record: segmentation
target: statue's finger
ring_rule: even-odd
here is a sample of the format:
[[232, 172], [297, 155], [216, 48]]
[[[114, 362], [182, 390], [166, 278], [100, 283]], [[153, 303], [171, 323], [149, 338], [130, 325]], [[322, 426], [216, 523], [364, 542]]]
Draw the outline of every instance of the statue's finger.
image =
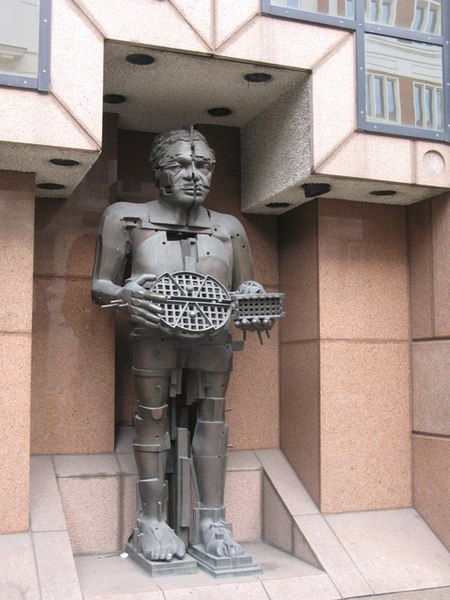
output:
[[251, 322], [254, 329], [254, 330], [258, 331], [262, 331], [263, 329], [263, 325], [262, 321], [258, 318], [253, 318]]
[[131, 314], [139, 316], [151, 322], [155, 323], [159, 323], [160, 319], [159, 315], [157, 315], [144, 309], [137, 306], [133, 306], [131, 309]]
[[241, 321], [241, 328], [244, 329], [250, 329], [250, 321], [248, 319], [244, 318]]
[[156, 328], [159, 326], [155, 323], [151, 322], [144, 318], [137, 315], [131, 314], [129, 319], [135, 323], [143, 325], [147, 327]]
[[273, 327], [274, 323], [275, 322], [271, 319], [266, 319], [263, 319], [263, 326], [266, 331], [268, 331]]
[[135, 283], [142, 286], [146, 284], [146, 283], [153, 282], [157, 279], [156, 275], [152, 274], [144, 274], [140, 276], [135, 280]]
[[167, 301], [167, 297], [162, 294], [146, 290], [147, 291], [143, 292], [143, 296], [146, 300], [156, 302], [165, 302]]
[[140, 307], [150, 313], [157, 313], [161, 314], [164, 312], [164, 308], [157, 304], [152, 303], [147, 301], [148, 300], [138, 299], [136, 298], [131, 300], [131, 303], [133, 306]]

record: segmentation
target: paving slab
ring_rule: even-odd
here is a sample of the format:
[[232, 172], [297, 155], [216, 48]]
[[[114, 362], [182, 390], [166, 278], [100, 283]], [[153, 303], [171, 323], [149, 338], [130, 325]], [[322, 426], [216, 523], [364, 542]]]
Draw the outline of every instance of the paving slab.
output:
[[138, 600], [142, 597], [151, 600], [164, 600], [163, 594], [151, 578], [129, 559], [123, 559], [116, 555], [91, 555], [74, 557], [77, 569], [84, 600], [107, 600], [122, 600], [122, 597]]
[[11, 534], [0, 536], [0, 598], [7, 600], [41, 600], [39, 584], [36, 567], [31, 534], [27, 532], [23, 533]]
[[315, 515], [307, 515], [295, 517], [295, 521], [308, 542], [313, 549], [318, 559], [343, 597], [346, 598], [357, 595], [362, 596], [372, 595], [373, 591], [365, 580], [345, 549], [338, 539], [330, 526], [322, 515], [319, 514]]
[[70, 543], [68, 535], [66, 531], [52, 531], [48, 532], [39, 532], [33, 533], [33, 540], [35, 551], [36, 561], [42, 596], [42, 600], [54, 600], [58, 599], [71, 600], [82, 600], [80, 588]]
[[329, 515], [325, 516], [327, 521], [359, 570], [375, 594], [443, 587], [450, 585], [450, 554], [414, 509], [398, 509]]
[[[122, 558], [116, 555], [77, 556], [75, 560], [84, 600], [139, 600], [143, 598], [153, 600], [181, 600], [185, 599], [206, 600], [267, 600], [272, 597], [266, 585], [272, 590], [275, 598], [279, 597], [281, 582], [291, 585], [292, 591], [297, 586], [299, 590], [312, 590], [316, 582], [317, 593], [322, 595], [311, 596], [312, 600], [333, 600], [339, 596], [331, 582], [323, 571], [263, 543], [244, 544], [247, 551], [264, 570], [263, 574], [259, 575], [216, 580], [210, 575], [202, 571], [195, 574], [175, 576], [153, 579], [128, 558]], [[309, 580], [303, 585], [300, 581], [304, 579]], [[298, 598], [310, 598], [307, 594]]]
[[369, 597], [353, 598], [349, 600], [450, 600], [450, 587], [444, 587], [446, 588], [424, 589], [414, 591], [395, 593], [393, 594], [373, 595]]
[[341, 596], [327, 575], [323, 574], [304, 577], [300, 577], [277, 579], [273, 579], [264, 581], [264, 586], [268, 595], [271, 600], [340, 600]]
[[319, 510], [303, 485], [298, 478], [295, 472], [281, 451], [277, 449], [268, 449], [255, 451], [256, 456], [261, 463], [265, 472], [291, 515], [296, 516], [306, 514], [317, 514]]
[[51, 456], [32, 456], [30, 462], [30, 519], [32, 531], [60, 531], [66, 529], [66, 524], [53, 463]]

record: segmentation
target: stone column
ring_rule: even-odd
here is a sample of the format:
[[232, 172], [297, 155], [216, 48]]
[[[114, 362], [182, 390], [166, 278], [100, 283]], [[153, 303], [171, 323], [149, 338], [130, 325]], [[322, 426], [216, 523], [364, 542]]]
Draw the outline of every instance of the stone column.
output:
[[1, 428], [0, 451], [0, 534], [28, 530], [29, 519], [30, 398], [32, 306], [33, 290], [34, 218], [35, 183], [34, 174], [0, 171], [0, 266], [1, 282], [0, 309], [0, 371], [2, 379], [0, 390], [0, 418]]
[[414, 479], [414, 505], [445, 545], [450, 549], [450, 533], [448, 525], [450, 517], [450, 401], [450, 193], [440, 197], [413, 205], [408, 210], [411, 294], [412, 340], [413, 419]]
[[73, 194], [68, 199], [38, 198], [36, 206], [33, 337], [31, 449], [33, 454], [72, 454], [113, 452], [114, 447], [114, 311], [103, 311], [91, 301], [90, 292], [91, 278], [98, 224], [105, 208], [116, 199], [117, 165], [117, 115], [107, 114], [104, 122], [102, 154]]
[[338, 512], [405, 507], [411, 505], [410, 386], [408, 273], [406, 231], [406, 215], [404, 207], [323, 199], [303, 206], [281, 217], [280, 238], [281, 289], [287, 293], [287, 317], [282, 324], [281, 351], [281, 447], [323, 512]]

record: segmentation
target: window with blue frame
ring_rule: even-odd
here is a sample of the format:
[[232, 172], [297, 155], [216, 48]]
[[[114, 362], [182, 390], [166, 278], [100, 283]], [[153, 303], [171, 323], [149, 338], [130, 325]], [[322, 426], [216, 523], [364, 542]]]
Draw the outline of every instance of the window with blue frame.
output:
[[49, 61], [50, 39], [50, 0], [0, 0], [0, 85], [30, 88], [45, 91], [49, 91]]
[[450, 141], [450, 3], [446, 0], [262, 0], [262, 13], [266, 14], [352, 30], [356, 37], [358, 129], [368, 131], [421, 138]]

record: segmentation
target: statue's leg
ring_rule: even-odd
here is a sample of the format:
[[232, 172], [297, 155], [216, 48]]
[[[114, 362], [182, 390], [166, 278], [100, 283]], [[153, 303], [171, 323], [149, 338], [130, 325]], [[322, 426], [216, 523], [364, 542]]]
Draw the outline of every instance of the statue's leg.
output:
[[230, 372], [217, 373], [203, 372], [202, 375], [205, 398], [199, 398], [197, 421], [192, 444], [192, 452], [198, 487], [200, 528], [202, 541], [207, 552], [217, 556], [237, 556], [243, 554], [244, 550], [233, 538], [229, 526], [225, 523], [224, 494], [227, 456], [228, 434], [228, 428], [225, 422], [225, 394]]
[[[158, 364], [158, 360], [145, 360], [155, 366], [167, 367], [159, 369], [142, 368], [144, 362], [140, 359], [138, 367], [133, 367], [133, 373], [137, 403], [137, 410], [135, 416], [135, 436], [133, 445], [139, 476], [138, 487], [142, 508], [137, 525], [139, 532], [138, 546], [145, 557], [151, 560], [170, 560], [175, 556], [182, 558], [185, 553], [184, 544], [167, 524], [167, 483], [165, 478], [167, 458], [167, 453], [170, 448], [170, 440], [168, 428], [168, 394], [171, 371], [166, 364]], [[143, 346], [141, 341], [139, 347], [141, 353]]]

